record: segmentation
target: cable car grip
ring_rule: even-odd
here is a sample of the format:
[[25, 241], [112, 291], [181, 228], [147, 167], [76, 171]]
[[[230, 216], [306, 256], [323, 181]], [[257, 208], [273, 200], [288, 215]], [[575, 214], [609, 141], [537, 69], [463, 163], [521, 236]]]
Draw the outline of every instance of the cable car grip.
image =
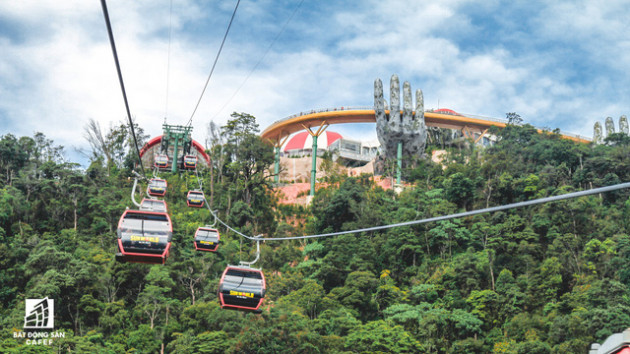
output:
[[241, 261], [239, 262], [240, 266], [249, 267], [250, 267], [258, 261], [260, 257], [260, 241], [258, 238], [262, 237], [264, 235], [260, 234], [253, 237], [256, 239], [257, 250], [256, 251], [256, 257], [253, 261], [249, 262], [245, 262]]

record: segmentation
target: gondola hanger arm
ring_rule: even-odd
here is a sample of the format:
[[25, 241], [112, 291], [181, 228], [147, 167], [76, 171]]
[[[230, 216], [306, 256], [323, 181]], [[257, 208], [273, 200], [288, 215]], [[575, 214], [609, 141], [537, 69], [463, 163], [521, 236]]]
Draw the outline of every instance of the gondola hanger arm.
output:
[[140, 204], [135, 200], [135, 194], [137, 186], [138, 179], [136, 178], [134, 178], [134, 182], [131, 193], [131, 199], [134, 205], [136, 205], [136, 207], [140, 208]]
[[259, 239], [263, 236], [261, 233], [260, 235], [254, 236], [254, 240], [256, 240], [257, 249], [256, 252], [256, 258], [252, 261], [250, 262], [246, 262], [240, 261], [240, 265], [250, 267], [258, 261], [260, 257], [260, 243], [261, 239]]

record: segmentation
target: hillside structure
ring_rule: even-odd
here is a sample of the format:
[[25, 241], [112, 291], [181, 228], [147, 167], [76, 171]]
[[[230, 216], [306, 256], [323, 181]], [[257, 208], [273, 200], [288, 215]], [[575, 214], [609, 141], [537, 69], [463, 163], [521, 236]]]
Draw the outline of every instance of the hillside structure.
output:
[[[411, 87], [409, 83], [403, 83], [403, 94], [402, 107], [400, 107], [400, 85], [397, 75], [393, 75], [390, 81], [390, 95], [391, 109], [383, 97], [383, 91], [380, 79], [375, 79], [374, 90], [374, 105], [370, 107], [341, 107], [307, 111], [298, 113], [274, 122], [261, 133], [261, 137], [272, 144], [275, 150], [275, 183], [279, 182], [281, 149], [292, 134], [305, 130], [311, 137], [312, 144], [311, 151], [318, 151], [318, 140], [331, 124], [358, 123], [376, 123], [377, 134], [383, 155], [396, 158], [398, 168], [397, 183], [400, 184], [400, 172], [402, 168], [403, 156], [422, 155], [427, 143], [431, 141], [431, 132], [437, 129], [448, 129], [455, 133], [451, 135], [457, 140], [483, 145], [491, 144], [493, 138], [488, 132], [491, 126], [502, 128], [508, 125], [508, 120], [460, 114], [448, 109], [425, 110], [422, 91], [416, 90], [415, 110], [412, 104]], [[560, 131], [562, 138], [589, 144], [591, 139], [587, 137]], [[314, 195], [317, 166], [317, 154], [312, 154], [311, 183], [311, 195]], [[372, 146], [366, 146], [368, 151], [372, 151]], [[340, 141], [340, 151], [344, 149]], [[537, 129], [542, 133], [545, 129]], [[361, 152], [365, 151], [361, 145]]]

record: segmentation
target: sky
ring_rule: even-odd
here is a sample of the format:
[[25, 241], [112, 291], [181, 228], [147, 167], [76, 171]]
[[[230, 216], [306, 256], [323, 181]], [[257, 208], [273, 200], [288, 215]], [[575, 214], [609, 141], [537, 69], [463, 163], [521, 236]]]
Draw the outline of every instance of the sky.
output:
[[[193, 138], [203, 143], [206, 139], [208, 122], [224, 125], [232, 112], [246, 112], [256, 117], [261, 131], [275, 121], [302, 111], [339, 107], [373, 107], [373, 81], [379, 77], [387, 87], [392, 73], [424, 92], [425, 108], [449, 108], [464, 114], [503, 118], [508, 111], [520, 114], [525, 123], [592, 137], [594, 122], [630, 114], [630, 1], [550, 1], [446, 0], [442, 1], [364, 0], [329, 1], [317, 0], [242, 0], [214, 72], [197, 111], [193, 114], [237, 1], [183, 0], [111, 0], [107, 3], [132, 117], [151, 136], [160, 135], [165, 118], [168, 124], [186, 124], [192, 116]], [[83, 129], [92, 118], [105, 129], [126, 121], [127, 117], [99, 0], [24, 0], [0, 2], [0, 135], [30, 136], [41, 131], [58, 145], [63, 145], [68, 159], [85, 165], [88, 158], [76, 150], [89, 149]], [[375, 139], [375, 124], [336, 125], [328, 128], [350, 138]]]

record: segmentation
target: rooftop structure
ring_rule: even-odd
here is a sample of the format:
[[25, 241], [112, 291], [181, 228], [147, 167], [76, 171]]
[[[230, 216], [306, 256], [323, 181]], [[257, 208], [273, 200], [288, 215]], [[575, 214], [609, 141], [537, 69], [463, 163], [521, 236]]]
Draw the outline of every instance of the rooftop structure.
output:
[[[374, 107], [341, 107], [339, 108], [330, 108], [298, 113], [274, 122], [261, 133], [261, 137], [275, 143], [292, 134], [302, 130], [306, 127], [315, 127], [324, 124], [363, 123], [376, 123]], [[435, 110], [425, 110], [424, 116], [427, 127], [436, 127], [461, 130], [464, 136], [472, 138], [486, 135], [489, 126], [505, 127], [508, 123], [506, 119], [493, 118], [461, 113], [457, 115], [439, 109]], [[592, 142], [590, 137], [565, 132], [560, 132], [561, 136], [566, 139], [586, 143]], [[539, 128], [541, 132], [545, 129]]]
[[[285, 155], [294, 156], [302, 156], [311, 155], [312, 152], [313, 138], [307, 131], [303, 131], [296, 134], [287, 141], [282, 150]], [[342, 138], [341, 134], [329, 131], [325, 131], [318, 139], [318, 154], [321, 151], [327, 150], [330, 145], [336, 141]]]

